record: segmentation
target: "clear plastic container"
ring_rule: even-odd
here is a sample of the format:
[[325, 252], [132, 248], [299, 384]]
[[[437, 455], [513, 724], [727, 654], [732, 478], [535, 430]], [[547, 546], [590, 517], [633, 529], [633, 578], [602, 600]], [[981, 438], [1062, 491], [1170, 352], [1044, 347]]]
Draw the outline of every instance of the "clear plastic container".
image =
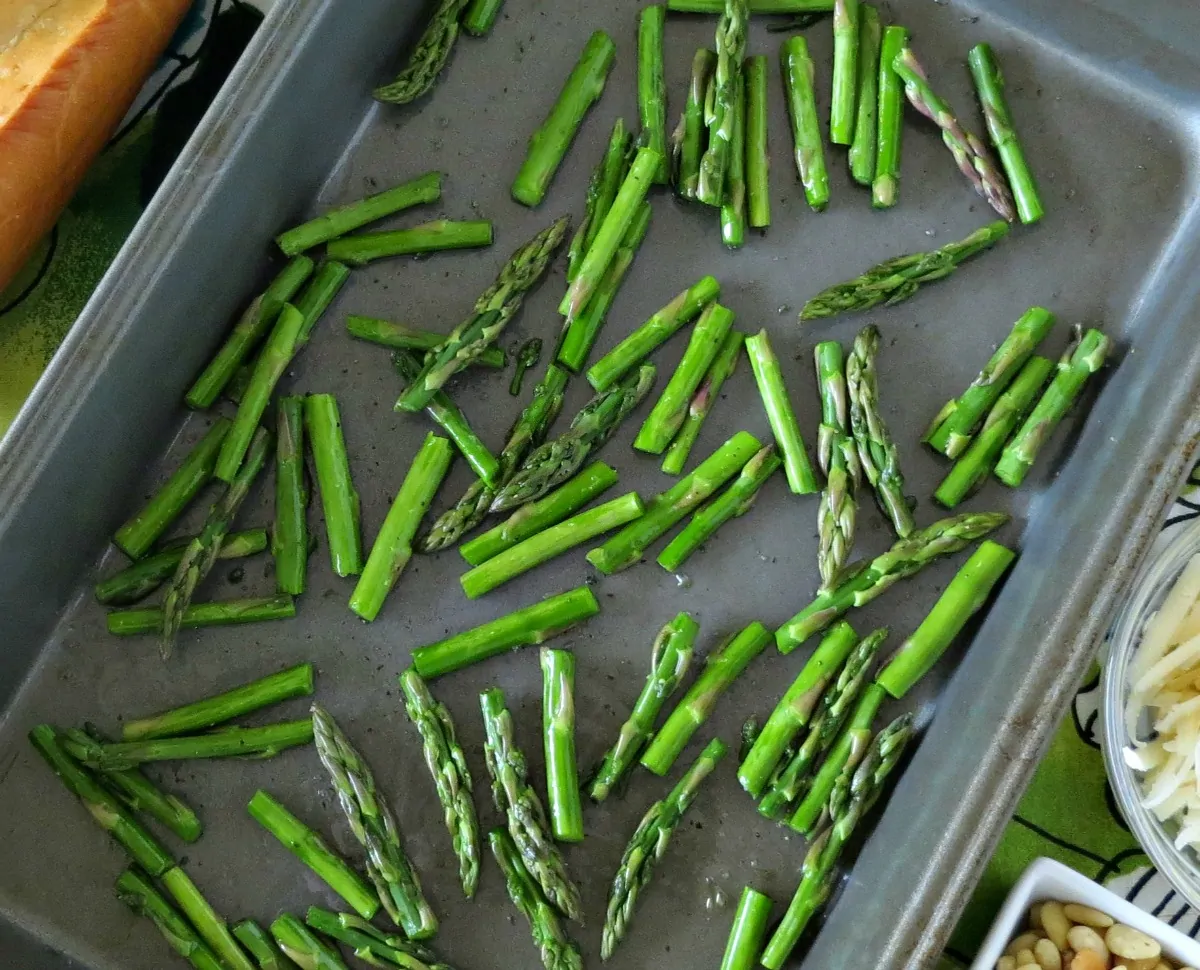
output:
[[[1157, 610], [1190, 559], [1200, 553], [1200, 521], [1184, 528], [1165, 545], [1156, 550], [1144, 566], [1119, 610], [1109, 643], [1107, 660], [1103, 670], [1103, 752], [1107, 771], [1119, 807], [1137, 840], [1166, 879], [1195, 907], [1200, 907], [1200, 857], [1190, 848], [1176, 849], [1174, 844], [1175, 822], [1161, 823], [1151, 811], [1143, 807], [1141, 779], [1126, 761], [1125, 752], [1133, 746], [1126, 728], [1125, 706], [1129, 695], [1129, 667], [1139, 647], [1146, 623]], [[1148, 730], [1148, 719], [1144, 716], [1140, 719], [1139, 730]]]

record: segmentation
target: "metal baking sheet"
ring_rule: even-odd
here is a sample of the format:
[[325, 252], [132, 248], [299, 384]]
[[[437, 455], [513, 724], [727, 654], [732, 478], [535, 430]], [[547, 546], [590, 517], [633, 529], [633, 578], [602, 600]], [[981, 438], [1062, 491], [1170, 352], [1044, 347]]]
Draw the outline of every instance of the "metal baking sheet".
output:
[[[559, 559], [471, 604], [457, 592], [458, 555], [417, 559], [370, 627], [346, 610], [351, 583], [334, 578], [320, 549], [296, 621], [183, 634], [177, 657], [163, 665], [151, 640], [108, 637], [87, 585], [119, 564], [105, 540], [205, 429], [208, 417], [183, 413], [181, 394], [268, 268], [271, 235], [308, 212], [436, 167], [448, 173], [441, 215], [496, 220], [497, 243], [490, 251], [387, 262], [356, 272], [286, 380], [294, 390], [338, 394], [369, 540], [427, 426], [390, 410], [397, 386], [385, 351], [346, 338], [344, 315], [359, 311], [448, 331], [515, 247], [561, 211], [580, 212], [587, 177], [618, 114], [633, 125], [636, 4], [510, 0], [490, 39], [463, 38], [434, 95], [407, 109], [373, 107], [368, 95], [419, 22], [419, 5], [398, 0], [280, 0], [91, 302], [0, 449], [0, 964], [31, 969], [151, 970], [172, 960], [155, 932], [112, 899], [112, 883], [124, 861], [26, 746], [24, 732], [37, 721], [116, 723], [306, 659], [318, 664], [318, 698], [340, 717], [377, 769], [444, 926], [437, 943], [453, 964], [472, 970], [538, 959], [489, 862], [476, 901], [462, 900], [434, 796], [394, 681], [415, 646], [590, 579], [581, 552]], [[819, 338], [849, 339], [869, 320], [883, 329], [882, 393], [923, 523], [940, 515], [928, 499], [944, 467], [916, 443], [923, 425], [1031, 303], [1048, 304], [1065, 321], [1103, 325], [1120, 340], [1120, 365], [1069, 422], [1021, 491], [989, 485], [967, 507], [1008, 509], [1015, 519], [1001, 536], [1023, 552], [985, 623], [943, 659], [916, 704], [938, 700], [936, 717], [864, 847], [833, 914], [800, 962], [816, 968], [931, 965], [1094, 651], [1114, 598], [1135, 569], [1193, 449], [1200, 378], [1200, 288], [1195, 180], [1197, 61], [1176, 39], [1199, 36], [1196, 10], [1173, 1], [1104, 1], [883, 4], [887, 19], [905, 21], [937, 84], [977, 127], [963, 57], [978, 39], [996, 46], [1046, 199], [1048, 218], [900, 307], [799, 329], [794, 312], [808, 295], [885, 257], [958, 238], [990, 218], [928, 126], [909, 119], [901, 205], [876, 213], [831, 154], [832, 206], [810, 213], [792, 173], [779, 82], [771, 83], [772, 229], [733, 255], [721, 248], [713, 213], [658, 196], [651, 230], [598, 344], [603, 351], [701, 273], [716, 274], [743, 330], [771, 329], [811, 445], [818, 417], [810, 350]], [[748, 517], [726, 527], [677, 579], [649, 562], [597, 584], [603, 613], [560, 641], [578, 652], [579, 753], [585, 766], [603, 752], [639, 686], [655, 629], [681, 608], [700, 618], [703, 650], [753, 618], [775, 626], [807, 601], [815, 585], [815, 499], [792, 497], [777, 478]], [[716, 964], [738, 892], [751, 883], [784, 903], [795, 886], [803, 843], [761, 820], [736, 784], [731, 757], [705, 789], [661, 864], [613, 966]], [[264, 761], [168, 765], [160, 775], [200, 810], [207, 834], [185, 851], [188, 870], [224, 915], [264, 919], [332, 897], [244, 813], [253, 789], [265, 786], [349, 851], [352, 847], [311, 750]], [[507, 198], [524, 147], [589, 33], [602, 26], [618, 40], [614, 74], [538, 212]], [[494, 682], [506, 688], [535, 777], [540, 778], [540, 676], [532, 650], [438, 681], [468, 747], [484, 825], [495, 824], [479, 752], [478, 690]], [[624, 799], [586, 809], [587, 841], [566, 851], [590, 920], [577, 934], [594, 967], [608, 880], [640, 814], [671, 782], [639, 774]], [[733, 688], [683, 758], [714, 732], [732, 740], [745, 716], [766, 714], [806, 654], [767, 652]], [[936, 565], [852, 618], [861, 631], [886, 622], [899, 638], [911, 631], [955, 570], [951, 562]], [[496, 449], [518, 404], [506, 392], [507, 376], [475, 374], [454, 395]], [[765, 436], [767, 427], [744, 363], [701, 436], [699, 456], [741, 427]], [[693, 49], [711, 42], [713, 18], [671, 18], [667, 69], [674, 123]], [[629, 447], [636, 419], [603, 452], [629, 487], [652, 495], [669, 481]], [[556, 331], [561, 271], [530, 300], [505, 343]], [[237, 583], [223, 564], [201, 595], [215, 597], [271, 591], [265, 560], [253, 560]], [[883, 519], [864, 502], [857, 551], [872, 555], [890, 544]], [[749, 48], [775, 59], [780, 38], [756, 19]], [[260, 486], [240, 521], [265, 523], [271, 503]], [[808, 31], [827, 86], [828, 28]], [[663, 381], [682, 349], [679, 340], [658, 355]], [[442, 494], [452, 497], [469, 479], [459, 466]], [[565, 414], [587, 396], [575, 381]]]

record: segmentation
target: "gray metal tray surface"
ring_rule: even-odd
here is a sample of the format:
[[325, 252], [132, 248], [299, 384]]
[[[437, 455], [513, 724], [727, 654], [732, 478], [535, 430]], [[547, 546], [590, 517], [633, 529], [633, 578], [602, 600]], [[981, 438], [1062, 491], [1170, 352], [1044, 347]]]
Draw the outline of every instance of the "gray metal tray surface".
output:
[[[357, 271], [286, 379], [294, 391], [338, 394], [369, 542], [428, 424], [391, 411], [397, 388], [386, 351], [347, 338], [346, 313], [375, 314], [445, 331], [459, 321], [513, 248], [562, 211], [580, 212], [587, 177], [618, 114], [635, 124], [635, 3], [511, 1], [489, 39], [463, 38], [433, 96], [405, 109], [372, 106], [369, 94], [418, 25], [419, 5], [396, 0], [280, 0], [3, 444], [0, 479], [0, 966], [148, 970], [174, 961], [151, 926], [132, 917], [111, 894], [123, 860], [25, 743], [32, 723], [95, 720], [105, 727], [309, 659], [318, 665], [318, 699], [340, 718], [374, 765], [443, 924], [437, 946], [463, 970], [536, 963], [536, 952], [490, 861], [475, 902], [463, 901], [434, 795], [394, 680], [415, 647], [591, 578], [580, 550], [470, 603], [457, 590], [458, 554], [416, 559], [374, 624], [364, 626], [345, 607], [352, 583], [334, 578], [320, 548], [295, 621], [185, 633], [175, 658], [162, 664], [152, 638], [109, 638], [88, 584], [120, 564], [105, 540], [203, 431], [210, 417], [183, 413], [181, 394], [268, 270], [272, 234], [310, 212], [434, 168], [448, 172], [442, 215], [496, 220], [492, 250], [386, 262]], [[1090, 658], [1114, 598], [1132, 574], [1191, 454], [1200, 377], [1200, 289], [1195, 173], [1197, 64], [1178, 39], [1199, 36], [1196, 10], [1165, 1], [1138, 4], [1136, 24], [1114, 2], [1009, 2], [987, 4], [908, 3], [883, 12], [907, 25], [936, 82], [977, 126], [963, 58], [974, 41], [996, 45], [1049, 215], [903, 306], [799, 328], [794, 311], [812, 293], [883, 258], [958, 238], [990, 218], [928, 125], [908, 119], [900, 206], [876, 213], [832, 152], [833, 203], [823, 215], [810, 212], [794, 177], [778, 80], [771, 82], [772, 228], [735, 254], [722, 249], [713, 212], [656, 196], [651, 230], [597, 346], [602, 352], [683, 287], [711, 271], [743, 330], [771, 329], [811, 446], [819, 416], [810, 353], [817, 339], [849, 340], [868, 321], [883, 329], [882, 394], [923, 524], [940, 515], [928, 498], [945, 467], [918, 444], [919, 431], [948, 395], [962, 389], [1024, 308], [1042, 302], [1068, 321], [1102, 325], [1120, 341], [1119, 365], [1064, 427], [1024, 488], [1011, 493], [992, 482], [966, 507], [1014, 514], [1002, 537], [1023, 552], [987, 617], [937, 665], [916, 704], [937, 700], [936, 714], [803, 963], [816, 968], [928, 966], [936, 956]], [[602, 614], [560, 641], [578, 654], [579, 752], [585, 767], [602, 753], [641, 684], [654, 631], [681, 608], [700, 618], [702, 650], [753, 618], [776, 626], [807, 601], [815, 586], [815, 499], [790, 496], [779, 476], [749, 515], [723, 529], [677, 579], [650, 561], [596, 584]], [[715, 965], [742, 885], [753, 884], [784, 904], [795, 885], [804, 844], [760, 818], [736, 782], [730, 757], [702, 792], [644, 897], [614, 967]], [[199, 844], [176, 850], [221, 913], [261, 919], [335, 899], [245, 814], [250, 793], [263, 786], [353, 851], [314, 752], [302, 749], [265, 762], [177, 763], [158, 773], [200, 811], [208, 829]], [[539, 211], [521, 209], [507, 195], [525, 146], [590, 31], [602, 26], [619, 43], [615, 71]], [[480, 753], [479, 689], [505, 687], [536, 779], [541, 777], [540, 680], [535, 650], [450, 675], [433, 686], [452, 709], [469, 753], [483, 825], [495, 824]], [[586, 809], [587, 840], [565, 851], [583, 893], [589, 925], [575, 931], [594, 967], [608, 882], [639, 816], [673, 781], [638, 773], [624, 798]], [[680, 761], [714, 733], [731, 740], [748, 714], [765, 716], [808, 652], [782, 657], [771, 649], [737, 682]], [[901, 638], [914, 628], [958, 565], [939, 563], [851, 618], [860, 632], [885, 623]], [[519, 404], [506, 393], [507, 376], [477, 374], [456, 384], [455, 396], [495, 449]], [[738, 429], [768, 433], [748, 368], [742, 364], [703, 432], [698, 457]], [[695, 47], [712, 41], [713, 18], [672, 17], [667, 28], [672, 123]], [[602, 454], [621, 471], [620, 488], [655, 494], [669, 480], [630, 448], [636, 417]], [[529, 301], [504, 344], [556, 332], [561, 268]], [[202, 598], [271, 592], [268, 560], [254, 560], [237, 582], [223, 564]], [[884, 521], [867, 499], [856, 552], [874, 555], [890, 543]], [[247, 525], [269, 521], [269, 490], [260, 486], [240, 517]], [[780, 37], [755, 20], [749, 49], [776, 59]], [[810, 29], [826, 104], [829, 29]], [[682, 349], [679, 339], [659, 353], [660, 388]], [[441, 496], [453, 497], [470, 478], [460, 462]], [[566, 416], [587, 397], [582, 381], [573, 382]], [[301, 701], [262, 717], [300, 716]]]

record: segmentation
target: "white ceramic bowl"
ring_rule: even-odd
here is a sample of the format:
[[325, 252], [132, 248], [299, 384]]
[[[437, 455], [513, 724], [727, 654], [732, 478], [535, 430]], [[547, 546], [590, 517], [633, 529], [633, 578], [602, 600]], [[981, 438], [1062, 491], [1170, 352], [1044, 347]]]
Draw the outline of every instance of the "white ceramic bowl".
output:
[[1007, 896], [970, 970], [993, 970], [1011, 940], [1028, 928], [1029, 910], [1034, 903], [1051, 900], [1084, 904], [1110, 915], [1116, 921], [1137, 929], [1159, 942], [1165, 954], [1175, 963], [1200, 968], [1200, 944], [1067, 866], [1048, 858], [1037, 858], [1027, 869]]

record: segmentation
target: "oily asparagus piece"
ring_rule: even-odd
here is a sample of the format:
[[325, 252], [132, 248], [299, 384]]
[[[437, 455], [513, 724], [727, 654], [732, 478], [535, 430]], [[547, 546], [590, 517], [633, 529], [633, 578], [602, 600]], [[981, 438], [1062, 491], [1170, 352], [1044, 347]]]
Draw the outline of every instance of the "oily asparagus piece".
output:
[[394, 966], [406, 970], [453, 970], [424, 945], [393, 934], [384, 933], [372, 924], [353, 914], [343, 912], [337, 913], [310, 906], [304, 920], [312, 929], [345, 945], [363, 962], [382, 967]]
[[405, 66], [392, 82], [376, 88], [373, 94], [376, 100], [386, 103], [399, 104], [409, 103], [429, 91], [434, 85], [446, 62], [458, 36], [460, 17], [469, 0], [440, 0]]
[[540, 658], [543, 680], [543, 726], [547, 792], [551, 826], [555, 840], [569, 842], [583, 841], [584, 833], [575, 741], [575, 711], [574, 690], [575, 658], [571, 651], [541, 647]]
[[716, 66], [717, 54], [710, 49], [699, 48], [694, 55], [690, 82], [684, 110], [672, 139], [672, 151], [675, 169], [675, 188], [678, 195], [685, 199], [695, 199], [699, 176], [699, 168], [707, 140], [707, 130], [705, 122], [705, 101], [708, 88]]
[[67, 752], [54, 728], [42, 723], [29, 732], [29, 741], [71, 793], [77, 797], [91, 816], [115, 841], [121, 845], [135, 862], [153, 876], [160, 876], [175, 865], [173, 857], [141, 823], [103, 786]]
[[632, 135], [627, 132], [622, 118], [618, 118], [614, 124], [607, 149], [591, 176], [585, 202], [585, 215], [568, 248], [567, 281], [573, 281], [583, 260], [614, 201], [629, 168], [633, 141]]
[[286, 255], [293, 256], [343, 235], [370, 223], [417, 205], [435, 202], [441, 198], [442, 176], [440, 172], [431, 172], [384, 191], [354, 202], [337, 207], [276, 237], [276, 243]]
[[661, 552], [656, 561], [669, 572], [674, 572], [727, 521], [745, 514], [753, 505], [762, 486], [782, 464], [773, 443], [764, 447], [748, 460], [726, 491], [698, 510], [689, 522]]
[[853, 608], [864, 606], [898, 581], [916, 574], [927, 564], [941, 557], [959, 551], [976, 539], [987, 535], [1009, 520], [1005, 513], [965, 513], [943, 519], [898, 541], [886, 552], [870, 561], [861, 561], [847, 569], [837, 587], [819, 594], [816, 599], [781, 627], [775, 635], [780, 652], [786, 654]]
[[973, 615], [979, 611], [1014, 559], [1016, 553], [990, 540], [984, 540], [952, 580], [916, 631], [904, 641], [876, 679], [894, 698], [902, 698], [943, 654]]
[[720, 283], [711, 276], [705, 276], [688, 289], [682, 292], [592, 366], [587, 373], [588, 381], [597, 392], [608, 390], [686, 324], [697, 318], [705, 308], [720, 296]]
[[520, 396], [526, 372], [537, 365], [540, 361], [543, 345], [541, 338], [531, 338], [522, 344], [516, 355], [513, 377], [510, 382], [509, 389], [510, 396]]
[[902, 26], [891, 25], [883, 28], [878, 69], [878, 100], [877, 139], [872, 186], [872, 203], [875, 208], [889, 208], [896, 204], [898, 194], [903, 127], [904, 83], [896, 73], [893, 66], [897, 56], [908, 46], [909, 32]]
[[257, 923], [247, 918], [234, 925], [231, 929], [235, 938], [254, 959], [260, 970], [297, 970], [297, 965], [280, 950], [270, 935]]
[[772, 904], [771, 898], [749, 887], [745, 887], [740, 898], [719, 970], [753, 970], [757, 965], [768, 926]]
[[662, 454], [676, 435], [687, 416], [689, 404], [721, 349], [732, 326], [735, 315], [728, 308], [713, 302], [704, 310], [694, 326], [688, 345], [680, 362], [658, 400], [645, 420], [634, 441], [634, 448], [652, 454]]
[[634, 521], [644, 513], [645, 509], [637, 493], [631, 492], [621, 497], [575, 515], [528, 538], [471, 569], [460, 577], [461, 588], [469, 599], [474, 599], [582, 543]]
[[739, 70], [736, 81], [733, 105], [733, 129], [730, 144], [730, 152], [725, 181], [725, 196], [720, 208], [719, 218], [722, 240], [729, 249], [737, 249], [744, 245], [747, 219], [746, 202], [746, 86], [743, 72]]
[[[311, 707], [315, 747], [335, 789], [340, 806], [356, 839], [366, 851], [368, 876], [383, 907], [395, 924], [412, 940], [426, 939], [436, 934], [438, 921], [423, 894], [420, 882], [404, 850], [398, 826], [389, 805], [377, 788], [373, 774], [369, 766], [333, 718], [318, 704]], [[372, 916], [355, 906], [356, 910], [367, 920]]]
[[661, 629], [652, 646], [650, 672], [627, 720], [623, 723], [613, 746], [606, 754], [590, 785], [590, 797], [597, 802], [603, 801], [621, 782], [653, 735], [656, 720], [663, 706], [681, 682], [691, 663], [694, 651], [694, 641], [700, 627], [688, 613], [681, 612]]
[[770, 224], [768, 125], [768, 100], [767, 95], [768, 73], [767, 58], [761, 55], [746, 57], [743, 72], [745, 91], [745, 174], [749, 225], [754, 228], [767, 228]]
[[860, 276], [824, 290], [805, 304], [800, 313], [800, 322], [836, 316], [840, 312], [866, 310], [882, 304], [890, 306], [912, 297], [922, 285], [947, 277], [965, 260], [989, 248], [1009, 233], [1008, 222], [998, 220], [976, 231], [961, 241], [951, 243], [931, 252], [908, 254], [880, 263]]
[[588, 111], [601, 95], [615, 56], [615, 44], [607, 34], [598, 30], [591, 35], [549, 115], [530, 138], [526, 157], [511, 188], [513, 199], [531, 208], [540, 204]]
[[818, 343], [814, 352], [818, 382], [822, 403], [822, 421], [818, 433], [818, 463], [827, 478], [818, 511], [818, 561], [822, 590], [835, 583], [849, 556], [854, 540], [857, 515], [857, 491], [861, 481], [862, 469], [855, 441], [850, 432], [850, 410], [848, 406], [846, 373], [841, 345], [836, 340]]
[[[775, 15], [819, 13], [825, 13], [833, 10], [834, 0], [749, 0], [749, 14]], [[719, 14], [724, 10], [725, 4], [724, 0], [667, 0], [667, 8], [669, 12], [710, 14]]]
[[[347, 331], [351, 336], [397, 350], [410, 350], [422, 355], [441, 346], [447, 338], [443, 335], [411, 327], [405, 324], [359, 315], [348, 315], [347, 320]], [[506, 367], [506, 356], [500, 348], [492, 346], [485, 349], [472, 364], [497, 370]]]
[[756, 799], [761, 796], [789, 745], [809, 723], [825, 690], [858, 642], [857, 634], [848, 623], [840, 621], [828, 632], [776, 706], [738, 770], [738, 778], [743, 788]]
[[793, 136], [795, 165], [809, 206], [817, 211], [823, 210], [829, 202], [830, 193], [819, 120], [816, 107], [814, 83], [815, 69], [804, 37], [796, 35], [783, 42], [780, 51], [781, 69], [784, 89]]
[[1026, 362], [1011, 384], [1000, 396], [989, 412], [982, 427], [934, 493], [934, 499], [947, 508], [954, 508], [987, 478], [1000, 456], [1005, 444], [1034, 406], [1054, 368], [1053, 361], [1035, 354]]
[[570, 919], [580, 920], [581, 902], [578, 888], [572, 883], [560, 852], [551, 838], [544, 808], [529, 780], [525, 757], [515, 743], [512, 717], [505, 705], [505, 694], [498, 688], [492, 688], [479, 695], [486, 733], [484, 752], [496, 807], [505, 817], [505, 826], [529, 874], [550, 903]]
[[316, 324], [331, 304], [349, 278], [350, 270], [344, 263], [328, 258], [319, 265], [312, 279], [293, 305], [301, 312], [304, 319], [297, 341], [297, 350], [307, 343]]
[[[193, 537], [188, 536], [180, 543], [148, 556], [95, 585], [94, 591], [97, 601], [103, 605], [118, 606], [130, 605], [146, 597], [173, 576], [188, 544]], [[227, 534], [220, 545], [216, 557], [222, 561], [247, 557], [264, 551], [268, 545], [267, 529], [259, 528]]]
[[1028, 165], [1021, 142], [1017, 135], [1006, 96], [1004, 79], [990, 45], [982, 43], [972, 48], [968, 56], [968, 64], [976, 89], [990, 138], [1006, 174], [1021, 223], [1030, 224], [1042, 219], [1044, 211], [1035, 180]]
[[179, 516], [212, 476], [223, 441], [232, 423], [223, 417], [219, 417], [171, 476], [142, 509], [117, 530], [112, 541], [132, 559], [140, 559]]
[[1045, 443], [1079, 396], [1087, 380], [1102, 367], [1111, 347], [1111, 340], [1098, 330], [1091, 329], [1080, 336], [1077, 327], [1075, 338], [1060, 359], [1054, 377], [1020, 428], [1007, 444], [995, 468], [996, 477], [1012, 488], [1021, 484]]
[[824, 756], [841, 736], [848, 720], [857, 710], [866, 721], [863, 726], [868, 727], [883, 697], [876, 691], [872, 692], [867, 705], [860, 707], [860, 700], [869, 683], [871, 664], [890, 632], [886, 627], [871, 633], [856, 645], [820, 699], [820, 708], [813, 717], [803, 740], [771, 780], [770, 787], [760, 803], [759, 813], [769, 818], [782, 819], [795, 809], [799, 798], [813, 781], [812, 774]]
[[960, 169], [978, 194], [1007, 222], [1012, 222], [1016, 217], [1013, 200], [1003, 173], [996, 164], [987, 148], [977, 136], [964, 129], [948, 104], [936, 94], [929, 83], [926, 73], [910, 47], [906, 46], [894, 60], [893, 69], [904, 83], [906, 97], [912, 106], [935, 123], [941, 131], [943, 142], [950, 151]]
[[160, 639], [160, 652], [164, 659], [170, 655], [197, 586], [209, 573], [217, 558], [220, 547], [253, 483], [266, 463], [271, 445], [270, 434], [260, 427], [253, 436], [243, 462], [222, 496], [210, 509], [202, 531], [186, 547], [164, 596], [162, 611], [162, 631]]
[[735, 434], [690, 473], [669, 489], [659, 494], [647, 505], [645, 513], [603, 544], [587, 553], [587, 560], [600, 572], [608, 576], [637, 563], [650, 546], [736, 474], [763, 445], [755, 438], [744, 431]]
[[273, 326], [284, 304], [290, 301], [313, 271], [314, 262], [306, 256], [295, 256], [280, 272], [264, 291], [250, 303], [220, 348], [184, 397], [188, 407], [199, 410], [207, 409], [216, 401], [234, 374]]
[[1026, 311], [1014, 325], [1010, 333], [996, 350], [972, 383], [960, 397], [947, 403], [934, 419], [924, 436], [925, 442], [936, 451], [952, 458], [958, 458], [965, 452], [977, 428], [989, 410], [1027, 362], [1054, 325], [1055, 316], [1044, 308], [1036, 306]]
[[859, 0], [835, 0], [833, 19], [833, 39], [834, 47], [830, 123], [830, 140], [832, 144], [850, 145], [853, 140], [856, 114], [859, 46]]
[[170, 896], [202, 939], [217, 956], [225, 970], [254, 970], [253, 965], [229, 930], [226, 922], [214, 909], [195, 884], [182, 868], [174, 867], [161, 875], [160, 880]]
[[362, 266], [379, 259], [444, 251], [489, 247], [493, 242], [493, 224], [486, 220], [457, 221], [438, 219], [405, 229], [364, 233], [340, 237], [327, 244], [327, 252], [330, 258], [352, 266]]
[[913, 733], [911, 714], [904, 714], [879, 732], [862, 762], [848, 777], [839, 777], [835, 795], [831, 795], [829, 806], [830, 825], [811, 847], [804, 861], [800, 884], [782, 921], [769, 941], [759, 961], [769, 970], [780, 970], [814, 914], [826, 901], [833, 888], [834, 868], [844, 846], [861, 820], [878, 800], [887, 777], [894, 768]]
[[730, 329], [687, 408], [686, 415], [678, 432], [665, 453], [662, 469], [665, 474], [678, 475], [682, 473], [705, 420], [717, 400], [722, 386], [735, 369], [745, 341], [745, 334]]
[[482, 36], [487, 34], [492, 28], [505, 0], [472, 0], [462, 16], [462, 28], [474, 36]]
[[[540, 444], [561, 410], [568, 374], [552, 363], [534, 390], [531, 400], [514, 422], [505, 445], [498, 457], [500, 468], [498, 481], [506, 484], [517, 471], [529, 451]], [[458, 502], [436, 520], [428, 533], [418, 541], [421, 551], [429, 553], [451, 546], [464, 534], [479, 525], [488, 514], [496, 492], [480, 479], [470, 486]]]
[[449, 440], [430, 433], [415, 457], [380, 529], [349, 602], [349, 608], [368, 623], [376, 618], [386, 598], [411, 559], [417, 530], [450, 466], [452, 450]]
[[667, 90], [664, 73], [664, 58], [663, 54], [666, 10], [662, 5], [653, 4], [643, 8], [639, 20], [638, 43], [638, 98], [641, 133], [638, 140], [640, 145], [648, 146], [662, 157], [654, 180], [656, 184], [667, 184], [669, 168], [667, 161]]
[[406, 712], [421, 736], [425, 762], [433, 778], [459, 865], [460, 880], [466, 897], [472, 899], [478, 885], [480, 862], [480, 833], [472, 796], [473, 782], [449, 712], [444, 705], [434, 699], [423, 679], [415, 669], [409, 668], [399, 678], [405, 697]]
[[255, 727], [228, 727], [205, 734], [105, 743], [67, 739], [64, 743], [73, 756], [81, 760], [90, 768], [104, 772], [125, 771], [147, 762], [228, 757], [273, 757], [288, 748], [309, 743], [313, 737], [311, 723], [306, 720], [282, 722]]
[[540, 498], [575, 475], [591, 455], [604, 445], [625, 419], [645, 398], [652, 387], [656, 372], [654, 365], [644, 364], [608, 390], [596, 394], [574, 417], [568, 430], [558, 437], [541, 445], [528, 454], [519, 468], [496, 494], [489, 510], [495, 513], [506, 512]]
[[617, 472], [605, 463], [598, 461], [589, 466], [559, 488], [542, 499], [523, 506], [503, 522], [460, 547], [460, 554], [471, 566], [478, 566], [487, 561], [568, 518], [617, 482]]
[[[294, 617], [296, 613], [294, 598], [286, 594], [269, 597], [241, 599], [189, 604], [178, 621], [178, 629], [188, 629], [259, 622]], [[112, 611], [106, 615], [108, 633], [118, 636], [128, 636], [163, 633], [165, 610], [159, 607], [151, 607]]]
[[197, 970], [223, 970], [223, 965], [215, 954], [200, 937], [195, 930], [159, 892], [148, 876], [136, 868], [125, 869], [116, 882], [116, 897], [136, 914], [151, 920], [174, 951], [187, 960]]
[[247, 805], [248, 813], [311, 870], [351, 907], [365, 919], [371, 919], [379, 909], [380, 900], [369, 884], [344, 860], [328, 846], [321, 836], [307, 826], [264, 790], [258, 790]]
[[282, 593], [298, 595], [305, 591], [309, 540], [306, 518], [308, 498], [303, 446], [303, 401], [301, 397], [289, 396], [279, 400], [277, 408], [275, 517], [272, 538], [272, 553], [275, 561], [277, 589]]
[[285, 912], [270, 924], [270, 930], [280, 949], [303, 970], [349, 970], [336, 948], [311, 931], [300, 919]]
[[529, 922], [534, 940], [538, 947], [545, 970], [582, 970], [582, 959], [577, 948], [567, 935], [553, 906], [548, 902], [539, 886], [530, 874], [513, 840], [505, 830], [497, 828], [488, 833], [493, 854], [503, 875], [510, 899]]
[[740, 78], [747, 37], [749, 11], [746, 0], [726, 0], [716, 28], [715, 47], [717, 58], [709, 95], [706, 99], [706, 112], [708, 124], [708, 144], [700, 162], [696, 193], [696, 200], [712, 206], [721, 206], [728, 195], [727, 175], [733, 149]]
[[864, 186], [872, 185], [875, 173], [877, 141], [878, 86], [881, 27], [878, 13], [875, 8], [863, 3], [859, 9], [859, 27], [857, 65], [857, 105], [852, 139], [848, 153], [850, 172], [855, 181]]
[[745, 346], [772, 431], [782, 453], [784, 466], [790, 489], [795, 494], [808, 494], [818, 491], [818, 486], [783, 378], [779, 361], [772, 347], [766, 329], [746, 339]]
[[714, 737], [708, 744], [680, 781], [666, 798], [653, 803], [640, 822], [625, 850], [611, 886], [602, 936], [601, 957], [606, 961], [626, 934], [640, 895], [650, 881], [657, 863], [662, 859], [683, 816], [694, 801], [701, 785], [727, 752], [726, 744]]
[[527, 294], [544, 276], [569, 231], [569, 217], [564, 216], [551, 224], [514, 252], [493, 283], [477, 300], [472, 315], [452, 331], [443, 344], [427, 355], [423, 368], [396, 403], [396, 409], [414, 412], [428, 406], [434, 394], [498, 338], [521, 307]]
[[874, 490], [879, 507], [889, 519], [898, 537], [908, 537], [915, 527], [909, 502], [904, 493], [904, 478], [899, 465], [898, 450], [880, 411], [877, 382], [876, 363], [880, 341], [880, 334], [877, 327], [869, 325], [856, 336], [846, 367], [847, 386], [850, 405], [850, 423], [862, 473]]
[[343, 577], [360, 574], [362, 567], [359, 494], [353, 486], [337, 400], [332, 394], [313, 394], [305, 397], [304, 408], [305, 424], [323, 510], [332, 567], [336, 574]]
[[519, 647], [540, 644], [599, 612], [599, 605], [592, 591], [585, 585], [561, 594], [551, 597], [468, 631], [413, 650], [412, 661], [415, 668], [424, 678], [434, 678]]

